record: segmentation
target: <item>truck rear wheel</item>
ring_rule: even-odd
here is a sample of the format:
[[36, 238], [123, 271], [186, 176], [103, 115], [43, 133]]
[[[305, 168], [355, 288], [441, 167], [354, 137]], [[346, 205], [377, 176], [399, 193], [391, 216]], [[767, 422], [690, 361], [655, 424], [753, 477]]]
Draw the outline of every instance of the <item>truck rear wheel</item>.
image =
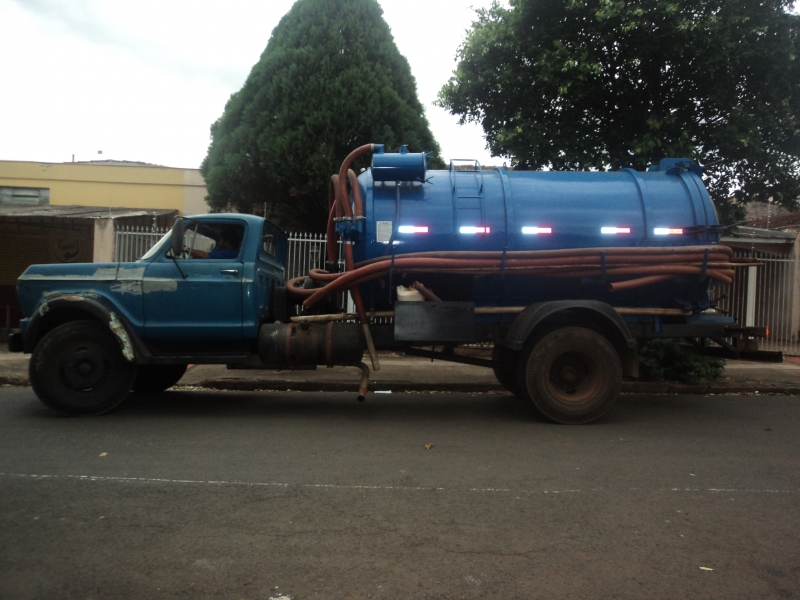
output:
[[523, 381], [527, 392], [536, 408], [547, 417], [557, 422], [568, 424], [579, 424], [593, 422], [610, 410], [618, 397], [622, 381], [622, 367], [618, 354], [609, 341], [595, 331], [579, 327], [569, 327], [555, 330], [546, 335], [528, 349], [521, 366], [525, 369]]
[[42, 402], [59, 414], [73, 416], [102, 414], [116, 407], [128, 393], [136, 375], [136, 365], [125, 360], [117, 342], [108, 328], [99, 322], [83, 320], [66, 323], [53, 329], [35, 347], [29, 365], [29, 374], [33, 390]]
[[182, 378], [186, 371], [188, 365], [184, 364], [176, 364], [172, 365], [139, 365], [135, 380], [132, 386], [133, 391], [139, 393], [156, 393], [164, 391], [176, 384]]

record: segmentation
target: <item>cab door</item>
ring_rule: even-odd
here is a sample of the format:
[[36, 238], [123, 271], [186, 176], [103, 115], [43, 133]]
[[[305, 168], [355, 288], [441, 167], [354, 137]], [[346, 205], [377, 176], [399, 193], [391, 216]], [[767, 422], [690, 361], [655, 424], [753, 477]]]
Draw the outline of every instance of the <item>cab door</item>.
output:
[[277, 320], [285, 320], [288, 316], [286, 312], [286, 306], [275, 306], [276, 302], [282, 302], [286, 295], [276, 294], [276, 289], [284, 286], [285, 272], [287, 257], [287, 235], [278, 227], [269, 221], [265, 221], [261, 233], [261, 240], [258, 255], [257, 284], [257, 317], [260, 322], [271, 322]]
[[237, 340], [243, 338], [242, 288], [243, 262], [240, 242], [238, 257], [214, 258], [214, 251], [222, 230], [234, 228], [242, 241], [245, 230], [244, 223], [229, 220], [218, 222], [204, 220], [188, 225], [183, 244], [189, 249], [201, 249], [209, 254], [209, 258], [191, 258], [189, 251], [172, 260], [167, 248], [147, 266], [142, 284], [146, 336], [151, 339]]

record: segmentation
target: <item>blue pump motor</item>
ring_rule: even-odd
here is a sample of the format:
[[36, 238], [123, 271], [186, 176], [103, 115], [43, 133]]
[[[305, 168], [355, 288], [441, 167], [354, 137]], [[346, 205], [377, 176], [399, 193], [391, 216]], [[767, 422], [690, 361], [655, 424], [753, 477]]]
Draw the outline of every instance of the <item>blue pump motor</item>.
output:
[[383, 144], [376, 144], [372, 162], [372, 181], [409, 181], [424, 182], [427, 168], [427, 153], [409, 153], [406, 145], [400, 146], [400, 153], [385, 153]]

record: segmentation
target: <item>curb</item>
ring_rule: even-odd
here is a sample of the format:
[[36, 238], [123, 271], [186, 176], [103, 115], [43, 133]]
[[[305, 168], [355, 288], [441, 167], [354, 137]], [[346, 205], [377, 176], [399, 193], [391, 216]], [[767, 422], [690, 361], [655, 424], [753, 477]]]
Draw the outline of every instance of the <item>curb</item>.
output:
[[[292, 391], [315, 392], [358, 392], [358, 382], [328, 380], [316, 381], [293, 381], [226, 378], [224, 379], [211, 379], [191, 384], [176, 384], [178, 388], [196, 387], [224, 391]], [[717, 385], [695, 386], [677, 383], [659, 382], [622, 382], [621, 394], [687, 394], [694, 395], [757, 394], [800, 395], [800, 385], [780, 386], [752, 384], [740, 385]], [[404, 381], [371, 381], [369, 385], [369, 392], [393, 392], [397, 393], [412, 392], [470, 393], [503, 393], [507, 391], [499, 384], [410, 382]], [[22, 376], [0, 376], [0, 386], [25, 387], [30, 386], [29, 378]]]
[[621, 393], [627, 394], [683, 394], [700, 395], [715, 394], [719, 395], [728, 394], [765, 394], [800, 395], [800, 386], [783, 386], [751, 384], [712, 385], [691, 385], [678, 383], [656, 382], [623, 382]]
[[[205, 380], [191, 385], [210, 389], [236, 391], [297, 391], [320, 392], [358, 392], [359, 382], [326, 380], [318, 381], [293, 381], [245, 379], [226, 379]], [[398, 393], [427, 391], [444, 392], [453, 392], [496, 393], [506, 391], [498, 384], [436, 383], [426, 382], [418, 383], [403, 381], [369, 381], [368, 392], [389, 391]]]
[[0, 386], [30, 386], [29, 378], [22, 376], [9, 375], [11, 376], [0, 376]]
[[[621, 393], [626, 394], [691, 394], [695, 395], [718, 394], [767, 394], [800, 395], [800, 387], [749, 384], [721, 386], [717, 385], [695, 386], [677, 383], [653, 382], [623, 382]], [[358, 382], [334, 381], [295, 381], [291, 382], [250, 379], [212, 379], [200, 382], [192, 386], [217, 390], [240, 391], [297, 391], [320, 392], [358, 392]], [[415, 383], [404, 381], [370, 381], [369, 392], [390, 391], [397, 393], [412, 392], [488, 393], [503, 393], [507, 391], [499, 384], [433, 383]]]

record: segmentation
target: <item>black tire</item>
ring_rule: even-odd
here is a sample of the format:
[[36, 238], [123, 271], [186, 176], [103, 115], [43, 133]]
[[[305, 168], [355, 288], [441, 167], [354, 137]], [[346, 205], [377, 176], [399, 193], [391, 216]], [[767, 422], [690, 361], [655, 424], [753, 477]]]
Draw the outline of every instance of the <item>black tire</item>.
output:
[[577, 326], [554, 330], [527, 349], [523, 360], [524, 376], [519, 380], [525, 385], [527, 393], [536, 408], [549, 419], [563, 424], [581, 424], [595, 421], [608, 412], [616, 401], [621, 388], [622, 370], [620, 358], [611, 343], [598, 332]]
[[137, 393], [156, 393], [164, 391], [176, 384], [185, 374], [188, 365], [184, 364], [171, 364], [167, 365], [140, 365], [134, 382], [132, 386], [132, 390]]
[[39, 399], [58, 414], [72, 416], [97, 415], [109, 411], [118, 405], [128, 393], [135, 378], [137, 369], [135, 364], [127, 361], [123, 356], [119, 344], [109, 329], [100, 322], [83, 320], [70, 322], [56, 327], [40, 340], [32, 354], [29, 366], [29, 374], [32, 387]]
[[499, 345], [495, 344], [492, 353], [492, 360], [502, 364], [498, 367], [493, 367], [493, 371], [498, 381], [506, 390], [519, 397], [524, 397], [518, 383], [518, 366], [520, 353]]

